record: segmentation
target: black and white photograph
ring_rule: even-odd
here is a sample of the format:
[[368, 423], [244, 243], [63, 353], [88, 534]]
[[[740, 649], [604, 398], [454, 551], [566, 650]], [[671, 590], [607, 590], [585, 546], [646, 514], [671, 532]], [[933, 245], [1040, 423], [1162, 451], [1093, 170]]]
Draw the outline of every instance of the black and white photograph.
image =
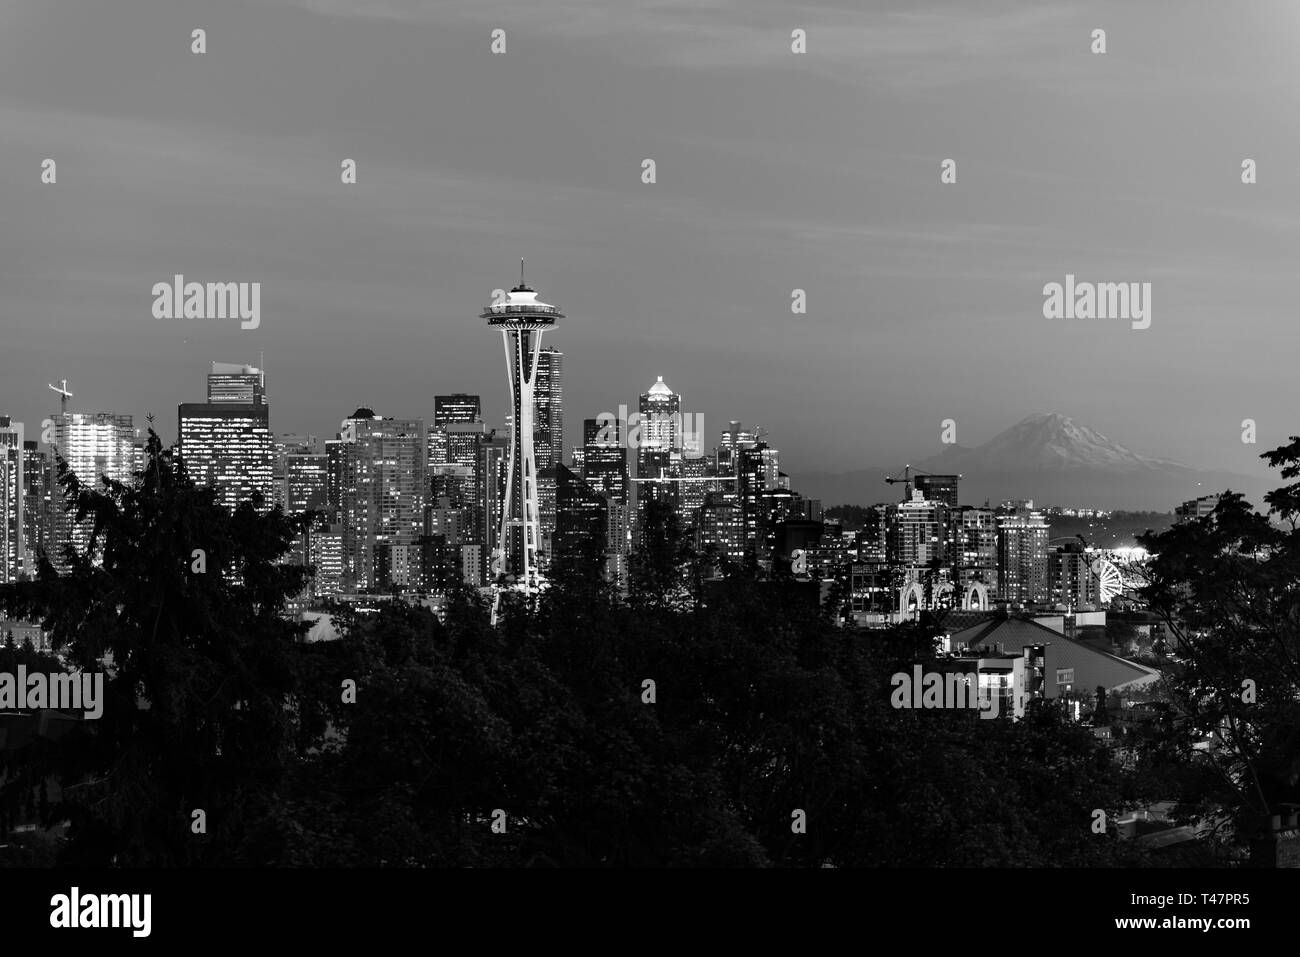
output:
[[0, 876], [11, 939], [169, 945], [404, 940], [436, 924], [459, 940], [578, 944], [720, 940], [781, 946], [774, 932], [869, 935], [1000, 913], [1012, 941], [1244, 946], [1253, 930], [1282, 939], [1300, 856], [1300, 380], [1296, 377], [1300, 137], [1300, 1], [1280, 0], [0, 0]]

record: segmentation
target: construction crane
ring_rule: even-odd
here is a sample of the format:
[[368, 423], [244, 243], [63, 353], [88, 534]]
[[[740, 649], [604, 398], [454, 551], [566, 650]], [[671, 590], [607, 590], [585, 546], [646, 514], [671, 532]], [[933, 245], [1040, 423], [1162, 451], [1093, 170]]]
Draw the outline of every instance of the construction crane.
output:
[[889, 484], [904, 484], [904, 490], [903, 501], [909, 501], [911, 498], [911, 493], [913, 484], [912, 477], [913, 473], [921, 475], [927, 475], [932, 473], [915, 470], [914, 471], [909, 464], [905, 465], [904, 476], [901, 478], [887, 476], [884, 481]]
[[[910, 465], [905, 465], [904, 476], [901, 478], [887, 476], [884, 481], [889, 484], [904, 484], [904, 492], [903, 501], [909, 501], [911, 498], [911, 493], [913, 485], [913, 475], [922, 475], [929, 476], [937, 474], [917, 469], [912, 469]], [[959, 474], [954, 477], [959, 479], [963, 477]], [[946, 476], [950, 473], [942, 473]]]
[[61, 381], [60, 387], [49, 383], [49, 388], [59, 394], [61, 403], [61, 414], [66, 414], [67, 410], [67, 401], [74, 394], [67, 390], [67, 382], [66, 378]]

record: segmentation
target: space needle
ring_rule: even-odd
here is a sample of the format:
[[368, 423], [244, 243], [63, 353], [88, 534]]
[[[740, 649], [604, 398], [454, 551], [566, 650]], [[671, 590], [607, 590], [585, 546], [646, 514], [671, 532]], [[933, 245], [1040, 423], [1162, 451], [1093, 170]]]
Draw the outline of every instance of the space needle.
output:
[[498, 601], [502, 586], [533, 595], [540, 591], [541, 583], [538, 567], [539, 522], [536, 457], [534, 447], [534, 386], [542, 335], [563, 315], [557, 307], [539, 301], [536, 292], [524, 282], [524, 264], [521, 258], [520, 283], [480, 314], [490, 327], [502, 332], [513, 411], [505, 493], [498, 536], [492, 552], [491, 569], [495, 594]]

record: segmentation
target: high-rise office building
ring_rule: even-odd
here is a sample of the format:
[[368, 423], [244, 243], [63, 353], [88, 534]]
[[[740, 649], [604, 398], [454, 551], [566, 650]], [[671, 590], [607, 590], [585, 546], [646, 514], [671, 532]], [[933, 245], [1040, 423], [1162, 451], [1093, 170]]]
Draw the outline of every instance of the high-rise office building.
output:
[[582, 476], [594, 490], [622, 504], [628, 503], [629, 480], [626, 449], [616, 435], [607, 434], [616, 430], [608, 430], [603, 436], [597, 419], [585, 419], [584, 424], [584, 442]]
[[24, 470], [24, 544], [28, 555], [27, 566], [33, 576], [41, 554], [47, 553], [50, 541], [55, 486], [54, 481], [54, 472], [50, 457], [45, 451], [39, 449], [37, 441], [25, 439], [23, 456]]
[[477, 542], [477, 530], [474, 511], [468, 508], [455, 506], [449, 497], [444, 496], [436, 499], [425, 510], [424, 534], [428, 536], [439, 535], [443, 536], [449, 544], [458, 545]]
[[277, 465], [277, 449], [269, 425], [269, 408], [266, 401], [264, 372], [255, 366], [213, 362], [207, 378], [207, 403], [182, 403], [178, 408], [178, 429], [180, 458], [189, 476], [197, 485], [215, 487], [220, 504], [233, 511], [242, 501], [256, 502], [263, 511], [283, 503], [283, 472]]
[[697, 539], [700, 552], [706, 556], [712, 556], [715, 561], [738, 563], [744, 558], [746, 549], [745, 527], [742, 507], [735, 491], [707, 492], [705, 503], [699, 509], [697, 525]]
[[998, 597], [1014, 606], [1025, 606], [1049, 602], [1050, 592], [1048, 578], [1048, 541], [1049, 527], [1039, 512], [1024, 507], [1018, 509], [1014, 514], [998, 516]]
[[435, 395], [434, 403], [435, 407], [433, 425], [438, 426], [454, 423], [472, 423], [481, 422], [481, 397], [477, 395], [461, 393], [442, 395]]
[[737, 475], [736, 489], [741, 510], [746, 546], [757, 548], [763, 535], [762, 524], [765, 513], [763, 498], [767, 490], [779, 487], [779, 452], [761, 441], [754, 445], [739, 448], [735, 456]]
[[[135, 437], [132, 416], [106, 412], [92, 413], [61, 412], [52, 417], [55, 449], [82, 483], [91, 486], [98, 485], [102, 475], [125, 484], [132, 482]], [[92, 524], [89, 519], [77, 523], [74, 514], [65, 510], [60, 490], [56, 489], [52, 509], [52, 536], [47, 555], [58, 571], [67, 571], [63, 556], [65, 546], [71, 545], [78, 553], [83, 553], [88, 545]]]
[[[537, 563], [540, 538], [536, 486], [539, 462], [535, 444], [535, 407], [542, 335], [564, 316], [555, 306], [539, 301], [535, 291], [523, 282], [521, 261], [521, 282], [499, 301], [486, 308], [481, 315], [492, 329], [501, 331], [509, 368], [509, 383], [511, 394], [511, 434], [506, 476], [506, 493], [492, 566], [492, 579], [513, 580], [531, 594], [541, 588]], [[558, 423], [551, 422], [550, 426], [553, 431]]]
[[311, 535], [309, 542], [310, 565], [315, 568], [311, 586], [313, 594], [317, 597], [338, 595], [345, 590], [345, 534], [341, 525], [335, 524]]
[[716, 452], [716, 470], [718, 475], [736, 475], [737, 457], [740, 450], [752, 447], [758, 443], [754, 432], [744, 430], [740, 421], [732, 420], [727, 429], [722, 432]]
[[681, 396], [673, 391], [664, 381], [661, 375], [646, 393], [641, 394], [639, 401], [639, 439], [637, 443], [637, 475], [638, 479], [657, 478], [666, 476], [671, 452], [681, 447]]
[[462, 393], [435, 396], [434, 403], [435, 409], [433, 422], [429, 430], [428, 463], [430, 467], [447, 464], [453, 464], [472, 467], [476, 457], [478, 437], [485, 433], [486, 427], [482, 425], [480, 396]]
[[14, 422], [7, 416], [0, 416], [0, 583], [14, 582], [27, 573], [27, 548], [25, 544], [27, 524], [24, 508], [26, 498], [24, 456], [24, 424]]
[[539, 469], [537, 483], [539, 553], [542, 570], [549, 569], [552, 555], [552, 537], [555, 529], [558, 470], [555, 465]]
[[289, 512], [288, 497], [288, 458], [292, 455], [309, 455], [319, 453], [319, 443], [315, 435], [301, 434], [282, 434], [274, 440], [275, 457], [275, 495], [274, 504], [279, 505], [284, 511]]
[[1073, 541], [1050, 547], [1048, 553], [1048, 582], [1052, 603], [1072, 611], [1096, 608], [1100, 601], [1100, 580], [1092, 565], [1092, 556], [1087, 553], [1082, 542]]
[[332, 521], [337, 521], [340, 513], [345, 447], [346, 443], [340, 438], [325, 440], [326, 471], [326, 510], [332, 517]]
[[325, 513], [328, 518], [328, 462], [326, 454], [317, 452], [293, 451], [285, 456], [285, 511], [291, 514], [313, 511]]
[[920, 473], [913, 477], [913, 487], [921, 493], [926, 500], [942, 502], [951, 510], [959, 508], [959, 496], [958, 489], [960, 476], [949, 474], [945, 475]]
[[428, 494], [426, 472], [426, 434], [423, 419], [395, 419], [364, 415], [371, 410], [360, 410], [342, 424], [343, 456], [340, 497], [341, 524], [344, 530], [344, 580], [348, 587], [358, 591], [389, 587], [393, 565], [392, 546], [416, 546], [423, 531], [424, 509]]
[[475, 511], [479, 526], [477, 539], [482, 544], [481, 557], [485, 564], [481, 571], [482, 581], [494, 581], [490, 563], [505, 547], [501, 534], [503, 518], [506, 508], [507, 474], [511, 457], [512, 444], [509, 436], [492, 430], [483, 436], [478, 446], [478, 460], [475, 473], [478, 502]]
[[217, 362], [213, 362], [210, 373], [207, 378], [207, 399], [209, 403], [224, 404], [228, 403], [266, 405], [264, 372], [255, 366]]
[[955, 567], [957, 582], [963, 587], [973, 582], [980, 582], [996, 593], [998, 563], [998, 536], [996, 514], [992, 508], [969, 506], [962, 506], [953, 514], [952, 521], [955, 543], [951, 564]]
[[680, 526], [683, 531], [688, 531], [694, 528], [699, 508], [703, 505], [710, 483], [705, 481], [710, 462], [704, 457], [688, 458], [677, 451], [670, 455], [669, 468], [669, 476], [674, 479], [674, 504]]
[[178, 426], [180, 457], [189, 477], [198, 485], [216, 488], [218, 502], [232, 511], [242, 502], [260, 502], [260, 510], [269, 510], [276, 502], [276, 453], [269, 423], [269, 408], [264, 403], [182, 403], [178, 408]]
[[563, 464], [555, 466], [555, 521], [551, 543], [552, 567], [574, 567], [599, 572], [607, 560], [608, 506], [607, 499]]
[[538, 351], [535, 396], [535, 446], [539, 470], [563, 463], [563, 440], [564, 431], [563, 398], [563, 353], [551, 347], [544, 347]]
[[927, 500], [919, 490], [913, 489], [911, 500], [888, 506], [886, 513], [886, 557], [891, 565], [924, 568], [936, 562], [944, 563], [947, 553], [948, 507], [941, 502]]

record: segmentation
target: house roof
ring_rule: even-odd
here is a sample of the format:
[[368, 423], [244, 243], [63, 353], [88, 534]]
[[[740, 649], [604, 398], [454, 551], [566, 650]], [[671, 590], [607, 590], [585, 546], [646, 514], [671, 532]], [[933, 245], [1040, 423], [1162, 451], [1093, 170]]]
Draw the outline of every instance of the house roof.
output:
[[[1159, 675], [1159, 671], [1098, 649], [1086, 643], [1072, 639], [1033, 620], [1022, 618], [1005, 618], [982, 622], [952, 635], [954, 648], [994, 647], [1000, 644], [1007, 651], [1018, 651], [1029, 645], [1041, 644], [1049, 645], [1048, 664], [1049, 669], [1078, 669], [1086, 671], [1091, 677], [1085, 680], [1104, 684], [1111, 689], [1135, 682], [1149, 680]], [[1055, 685], [1055, 674], [1047, 676]]]

